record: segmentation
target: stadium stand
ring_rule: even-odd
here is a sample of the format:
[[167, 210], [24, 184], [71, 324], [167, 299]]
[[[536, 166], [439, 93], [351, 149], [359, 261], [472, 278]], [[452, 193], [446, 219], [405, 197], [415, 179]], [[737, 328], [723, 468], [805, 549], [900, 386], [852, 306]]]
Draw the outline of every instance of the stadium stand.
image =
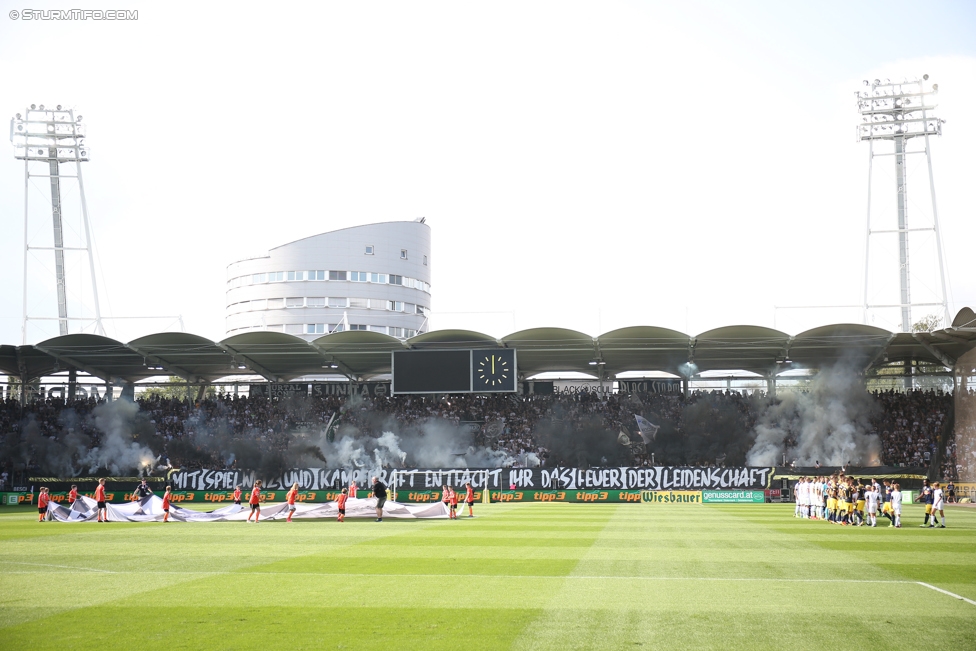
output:
[[[285, 451], [296, 431], [321, 433], [334, 412], [343, 428], [355, 428], [359, 435], [377, 437], [390, 428], [400, 431], [434, 420], [472, 428], [474, 444], [506, 453], [516, 463], [567, 462], [565, 451], [553, 446], [565, 445], [567, 439], [552, 435], [554, 431], [574, 433], [593, 430], [615, 441], [621, 432], [638, 442], [635, 413], [661, 424], [657, 439], [646, 453], [640, 445], [622, 451], [632, 455], [629, 465], [649, 465], [654, 451], [657, 463], [709, 466], [742, 463], [757, 419], [772, 400], [759, 390], [752, 393], [695, 391], [688, 396], [649, 394], [599, 396], [594, 393], [543, 396], [469, 395], [438, 399], [418, 396], [286, 399], [247, 398], [224, 395], [195, 402], [153, 396], [138, 400], [139, 421], [133, 428], [135, 439], [151, 447], [165, 467], [235, 468], [241, 459], [220, 451], [233, 448], [233, 441], [250, 441], [262, 455]], [[99, 401], [48, 399], [21, 407], [16, 400], [0, 401], [0, 470], [12, 474], [46, 472], [43, 459], [48, 442], [71, 440], [76, 445], [99, 446], [101, 433], [92, 414]], [[882, 465], [927, 467], [935, 457], [939, 439], [952, 405], [953, 395], [939, 391], [875, 392], [879, 409], [871, 424], [881, 439]], [[973, 456], [973, 436], [962, 437], [961, 448], [950, 435], [940, 464], [943, 478], [958, 478], [957, 458]], [[976, 402], [976, 392], [970, 392], [965, 398]]]

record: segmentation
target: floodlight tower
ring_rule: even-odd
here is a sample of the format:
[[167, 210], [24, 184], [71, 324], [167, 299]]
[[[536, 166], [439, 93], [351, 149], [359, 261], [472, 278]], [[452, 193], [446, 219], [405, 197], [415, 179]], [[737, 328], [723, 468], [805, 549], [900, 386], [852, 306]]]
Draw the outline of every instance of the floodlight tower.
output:
[[[96, 333], [104, 335], [99, 305], [88, 216], [82, 174], [81, 163], [89, 161], [89, 152], [85, 142], [85, 129], [80, 115], [76, 117], [72, 109], [64, 109], [59, 104], [53, 109], [45, 109], [44, 105], [30, 105], [23, 114], [18, 113], [11, 119], [10, 137], [15, 149], [15, 158], [25, 161], [24, 230], [24, 259], [22, 343], [27, 344], [27, 321], [45, 317], [31, 317], [28, 313], [28, 257], [31, 250], [53, 250], [58, 309], [59, 331], [61, 335], [69, 334], [69, 320], [91, 320], [83, 318], [72, 318], [68, 316], [65, 251], [87, 251], [95, 315], [94, 323]], [[31, 178], [48, 178], [50, 186], [50, 198], [54, 238], [52, 247], [30, 245], [28, 223], [28, 207]], [[62, 192], [62, 179], [77, 179], [84, 230], [84, 247], [65, 246]]]
[[[867, 227], [863, 310], [866, 324], [869, 310], [873, 308], [900, 308], [902, 332], [910, 332], [912, 327], [912, 307], [941, 307], [944, 323], [950, 323], [941, 237], [938, 219], [929, 136], [941, 136], [944, 121], [932, 114], [937, 105], [932, 101], [938, 90], [938, 84], [927, 85], [929, 77], [926, 73], [921, 79], [898, 82], [877, 79], [863, 82], [865, 87], [857, 93], [858, 107], [862, 122], [857, 128], [858, 141], [867, 140], [869, 144]], [[900, 302], [894, 305], [872, 305], [869, 296], [869, 280], [871, 241], [873, 235], [898, 234], [898, 242]], [[910, 285], [909, 250], [909, 233], [934, 231], [941, 288], [941, 302], [912, 302]], [[873, 164], [875, 156], [894, 156], [897, 216], [897, 229], [871, 229], [871, 195]], [[925, 153], [927, 163], [933, 225], [908, 228], [907, 155]], [[892, 141], [893, 151], [875, 152], [875, 141]], [[922, 137], [925, 149], [908, 150], [909, 141]]]

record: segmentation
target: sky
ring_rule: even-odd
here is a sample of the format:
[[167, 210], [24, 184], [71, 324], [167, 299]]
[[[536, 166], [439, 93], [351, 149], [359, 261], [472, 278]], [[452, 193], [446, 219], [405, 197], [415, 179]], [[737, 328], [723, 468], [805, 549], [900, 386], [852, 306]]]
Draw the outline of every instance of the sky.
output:
[[[930, 146], [952, 314], [976, 303], [972, 242], [976, 242], [976, 122], [976, 4], [969, 2], [463, 2], [121, 2], [89, 9], [138, 9], [137, 21], [13, 20], [11, 10], [73, 8], [73, 3], [28, 4], [3, 0], [0, 18], [0, 117], [9, 118], [32, 103], [73, 107], [87, 126], [91, 160], [83, 168], [100, 303], [108, 334], [125, 342], [149, 333], [181, 329], [216, 340], [224, 337], [226, 267], [230, 263], [302, 237], [359, 224], [425, 217], [432, 230], [432, 329], [465, 328], [499, 336], [527, 328], [556, 325], [594, 335], [631, 325], [657, 325], [694, 335], [723, 325], [756, 324], [795, 334], [822, 324], [864, 321], [862, 309], [862, 303], [868, 187], [868, 145], [855, 140], [856, 94], [863, 79], [919, 77], [925, 73], [940, 86], [938, 115], [948, 122]], [[0, 151], [0, 343], [20, 345], [24, 257], [24, 165], [7, 145]], [[27, 265], [31, 316], [55, 316], [52, 253], [32, 250]], [[871, 302], [894, 301], [898, 273], [892, 242], [873, 241]], [[924, 232], [912, 243], [913, 297], [918, 300], [938, 289], [934, 239]], [[872, 226], [894, 228], [893, 159], [876, 157]], [[910, 226], [933, 222], [924, 157], [914, 156], [909, 169]], [[28, 187], [30, 244], [42, 247], [52, 236], [44, 182]], [[71, 313], [92, 313], [87, 260], [76, 254], [68, 262]], [[65, 182], [67, 236], [81, 238], [76, 188]], [[31, 327], [27, 344], [57, 334], [50, 320]], [[894, 313], [877, 310], [867, 320], [880, 327], [898, 329]]]

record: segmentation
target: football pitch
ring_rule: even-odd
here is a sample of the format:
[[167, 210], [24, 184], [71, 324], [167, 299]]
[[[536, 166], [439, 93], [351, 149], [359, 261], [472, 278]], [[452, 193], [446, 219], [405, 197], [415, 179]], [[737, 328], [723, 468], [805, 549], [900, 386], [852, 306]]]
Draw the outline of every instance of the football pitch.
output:
[[143, 649], [371, 649], [381, 651], [399, 649], [821, 649], [976, 649], [976, 509], [950, 508], [947, 529], [920, 529], [922, 508], [908, 506], [902, 529], [837, 526], [792, 518], [792, 505], [604, 505], [548, 503], [475, 505], [475, 519], [424, 521], [335, 521], [180, 523], [36, 523], [36, 510], [0, 509], [0, 649]]

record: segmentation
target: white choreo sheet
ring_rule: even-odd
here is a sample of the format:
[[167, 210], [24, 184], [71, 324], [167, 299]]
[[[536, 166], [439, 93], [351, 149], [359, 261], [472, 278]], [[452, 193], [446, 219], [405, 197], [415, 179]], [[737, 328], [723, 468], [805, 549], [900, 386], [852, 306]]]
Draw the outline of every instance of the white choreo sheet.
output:
[[[137, 501], [118, 504], [107, 504], [108, 520], [114, 522], [150, 522], [163, 520], [162, 499], [155, 495]], [[248, 505], [229, 505], [207, 513], [182, 508], [170, 503], [170, 521], [191, 522], [240, 521], [246, 520], [251, 511]], [[449, 518], [449, 510], [443, 502], [427, 504], [409, 504], [387, 501], [383, 508], [383, 518], [415, 519]], [[49, 503], [46, 519], [64, 522], [92, 522], [97, 519], [96, 502], [90, 498], [82, 496], [70, 507]], [[338, 515], [337, 502], [322, 503], [296, 503], [296, 511], [292, 519], [335, 519]], [[363, 499], [349, 498], [346, 503], [346, 518], [376, 518], [375, 498]], [[286, 519], [288, 512], [287, 503], [261, 504], [261, 520]]]

